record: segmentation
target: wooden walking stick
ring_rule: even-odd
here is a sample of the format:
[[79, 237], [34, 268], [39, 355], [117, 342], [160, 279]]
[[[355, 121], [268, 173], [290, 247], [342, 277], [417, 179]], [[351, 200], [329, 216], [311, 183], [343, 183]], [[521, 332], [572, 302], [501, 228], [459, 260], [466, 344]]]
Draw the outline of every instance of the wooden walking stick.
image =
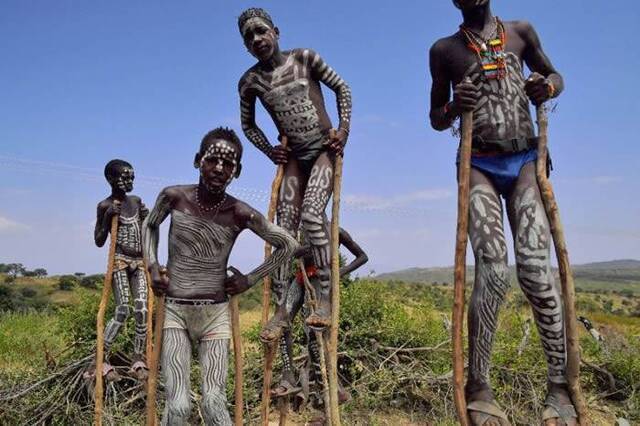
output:
[[[328, 379], [329, 383], [330, 401], [331, 425], [336, 426], [340, 426], [340, 419], [338, 395], [337, 349], [338, 344], [339, 324], [340, 295], [339, 256], [339, 222], [340, 198], [342, 179], [343, 155], [336, 155], [334, 161], [334, 172], [331, 228], [331, 251], [332, 255], [331, 262], [331, 324], [328, 347], [329, 359], [329, 375]], [[331, 136], [335, 138], [335, 130], [331, 129]]]
[[237, 426], [243, 426], [243, 360], [241, 336], [239, 320], [239, 315], [238, 296], [232, 296], [230, 299], [229, 306], [231, 317], [231, 319], [235, 367], [235, 374], [234, 393], [235, 397], [234, 416], [234, 424]]
[[468, 415], [464, 387], [464, 362], [463, 327], [465, 303], [466, 263], [466, 253], [468, 236], [469, 203], [470, 181], [470, 166], [472, 139], [473, 112], [463, 112], [461, 119], [461, 140], [459, 156], [460, 158], [458, 174], [458, 203], [454, 274], [454, 299], [452, 317], [453, 382], [454, 394], [454, 400], [459, 421], [462, 426], [470, 426], [470, 421]]
[[[161, 355], [162, 339], [165, 311], [165, 294], [157, 296], [156, 311], [156, 321], [154, 329], [154, 342], [153, 351], [149, 363], [149, 372], [147, 390], [147, 394], [146, 409], [147, 413], [146, 426], [154, 426], [157, 424], [156, 413], [156, 400], [159, 360]], [[166, 275], [166, 268], [161, 268], [160, 273]]]
[[[263, 373], [263, 383], [261, 407], [261, 418], [263, 426], [268, 426], [268, 418], [270, 407], [270, 390], [272, 378], [272, 371], [274, 358], [276, 353], [277, 343], [265, 344], [264, 353], [265, 362]], [[275, 218], [278, 198], [280, 188], [284, 175], [284, 165], [280, 164], [277, 168], [277, 172], [272, 184], [267, 217], [268, 222], [274, 222]], [[267, 324], [269, 317], [272, 278], [268, 275], [263, 278], [262, 311], [261, 326], [263, 327]], [[271, 255], [271, 245], [266, 242], [264, 253], [265, 259]], [[281, 136], [280, 142], [283, 147], [286, 147], [288, 141], [286, 136]]]
[[111, 220], [110, 241], [108, 256], [107, 272], [105, 276], [101, 298], [97, 315], [96, 327], [97, 337], [95, 372], [95, 388], [94, 392], [95, 404], [95, 417], [94, 422], [96, 426], [102, 426], [103, 406], [103, 399], [104, 395], [103, 388], [103, 375], [102, 375], [104, 356], [104, 317], [111, 290], [116, 245], [118, 228], [118, 215], [114, 215]]
[[154, 300], [153, 291], [151, 287], [151, 281], [149, 272], [145, 260], [144, 265], [144, 271], [147, 281], [147, 316], [146, 321], [147, 327], [146, 346], [145, 355], [148, 369], [148, 364], [153, 352], [153, 318], [152, 318], [154, 307]]
[[548, 122], [545, 106], [541, 103], [536, 109], [539, 131], [538, 154], [536, 169], [537, 180], [549, 222], [554, 244], [561, 281], [564, 309], [567, 349], [567, 359], [566, 376], [572, 401], [577, 411], [579, 424], [583, 426], [589, 425], [589, 421], [586, 403], [582, 394], [579, 380], [580, 358], [580, 350], [575, 305], [575, 290], [573, 277], [568, 255], [568, 251], [559, 212], [559, 208], [555, 198], [552, 186], [547, 176], [548, 142], [547, 130]]

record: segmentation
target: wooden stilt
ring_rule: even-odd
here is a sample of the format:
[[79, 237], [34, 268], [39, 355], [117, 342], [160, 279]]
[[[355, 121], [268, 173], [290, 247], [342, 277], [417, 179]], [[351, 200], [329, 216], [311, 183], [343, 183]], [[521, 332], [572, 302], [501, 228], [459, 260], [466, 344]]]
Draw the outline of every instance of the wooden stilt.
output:
[[[154, 331], [154, 336], [155, 340], [152, 355], [149, 361], [149, 373], [147, 389], [147, 398], [146, 407], [147, 413], [146, 426], [154, 426], [157, 424], [156, 411], [156, 398], [158, 375], [159, 362], [161, 354], [163, 328], [165, 312], [165, 295], [163, 294], [157, 297], [156, 310], [156, 321]], [[166, 270], [160, 272], [164, 274]]]
[[107, 272], [105, 276], [101, 298], [97, 315], [96, 327], [97, 335], [95, 371], [94, 410], [95, 412], [94, 424], [97, 426], [102, 426], [103, 406], [104, 393], [103, 382], [103, 374], [102, 374], [104, 358], [104, 320], [106, 308], [108, 304], [112, 284], [114, 261], [117, 238], [118, 226], [118, 215], [114, 215], [111, 220], [110, 237], [110, 243], [108, 255], [108, 259]]
[[463, 329], [465, 302], [466, 264], [466, 254], [468, 234], [470, 176], [470, 163], [471, 153], [473, 112], [464, 112], [461, 118], [461, 131], [462, 135], [459, 154], [460, 158], [458, 173], [458, 205], [454, 273], [454, 300], [452, 318], [453, 381], [454, 395], [454, 400], [459, 421], [462, 426], [470, 425], [467, 409], [464, 387], [464, 360]]
[[579, 380], [580, 360], [580, 351], [577, 320], [575, 306], [575, 287], [563, 228], [560, 217], [558, 205], [556, 201], [551, 183], [547, 177], [548, 141], [547, 129], [548, 121], [544, 104], [538, 106], [536, 111], [539, 131], [538, 157], [536, 167], [536, 172], [538, 183], [550, 226], [555, 248], [561, 281], [567, 346], [567, 362], [566, 375], [572, 400], [578, 415], [580, 425], [585, 426], [590, 425], [586, 403], [582, 394]]
[[234, 416], [234, 422], [235, 426], [243, 426], [243, 360], [242, 345], [239, 318], [238, 296], [232, 296], [230, 299], [229, 305], [231, 317], [235, 368], [235, 374], [234, 393], [235, 397]]

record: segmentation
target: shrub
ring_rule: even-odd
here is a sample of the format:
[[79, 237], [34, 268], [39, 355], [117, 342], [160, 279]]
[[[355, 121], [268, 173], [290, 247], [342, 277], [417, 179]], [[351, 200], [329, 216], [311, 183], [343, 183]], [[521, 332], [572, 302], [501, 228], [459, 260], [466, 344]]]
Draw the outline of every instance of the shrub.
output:
[[75, 276], [71, 275], [64, 275], [59, 278], [58, 284], [58, 288], [61, 290], [66, 291], [71, 291], [78, 284], [78, 280]]

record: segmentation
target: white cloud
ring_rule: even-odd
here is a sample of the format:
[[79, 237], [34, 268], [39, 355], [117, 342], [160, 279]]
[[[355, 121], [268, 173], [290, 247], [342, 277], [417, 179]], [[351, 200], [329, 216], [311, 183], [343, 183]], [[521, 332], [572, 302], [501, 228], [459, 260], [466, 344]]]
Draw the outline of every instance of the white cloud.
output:
[[19, 223], [2, 216], [0, 216], [0, 234], [18, 233], [23, 232], [30, 231], [31, 227], [25, 224]]

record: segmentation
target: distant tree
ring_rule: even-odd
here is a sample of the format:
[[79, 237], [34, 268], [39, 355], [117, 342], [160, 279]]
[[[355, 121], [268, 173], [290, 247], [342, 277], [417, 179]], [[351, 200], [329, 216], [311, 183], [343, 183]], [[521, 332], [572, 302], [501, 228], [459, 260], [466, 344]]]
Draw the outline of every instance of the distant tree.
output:
[[25, 277], [35, 277], [36, 275], [34, 271], [26, 270], [25, 270], [22, 275]]
[[75, 278], [76, 276], [79, 280], [86, 275], [84, 272], [75, 272], [74, 274]]
[[99, 287], [97, 286], [102, 284], [104, 280], [104, 274], [97, 274], [95, 275], [90, 275], [83, 277], [80, 281], [80, 286], [87, 288], [95, 289]]
[[9, 272], [7, 270], [8, 265], [3, 263], [0, 263], [0, 273], [5, 273]]
[[10, 287], [0, 283], [0, 311], [10, 311], [14, 309], [13, 298], [13, 289]]
[[73, 289], [78, 283], [78, 280], [75, 276], [71, 275], [64, 275], [59, 278], [58, 285], [59, 290], [69, 291]]
[[34, 272], [36, 277], [43, 278], [41, 277], [46, 277], [48, 274], [47, 270], [43, 268], [37, 268], [32, 271]]
[[23, 275], [26, 270], [23, 265], [24, 264], [18, 263], [12, 263], [7, 265], [7, 273], [14, 277], [15, 278], [19, 275]]

